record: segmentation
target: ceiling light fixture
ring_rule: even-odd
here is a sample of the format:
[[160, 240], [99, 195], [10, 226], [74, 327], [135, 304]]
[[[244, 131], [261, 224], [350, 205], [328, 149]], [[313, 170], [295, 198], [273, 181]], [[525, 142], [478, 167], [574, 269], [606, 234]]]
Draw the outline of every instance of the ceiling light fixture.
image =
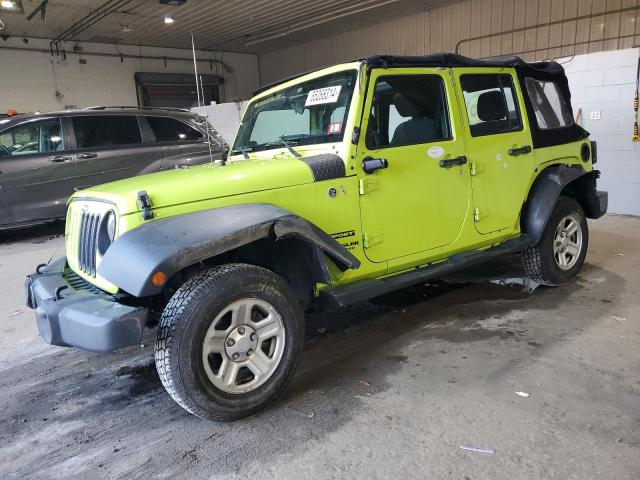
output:
[[18, 14], [24, 14], [24, 8], [21, 0], [0, 0], [0, 11], [7, 13]]
[[163, 18], [165, 24], [171, 24], [175, 22], [175, 21], [172, 16], [168, 15], [165, 15]]

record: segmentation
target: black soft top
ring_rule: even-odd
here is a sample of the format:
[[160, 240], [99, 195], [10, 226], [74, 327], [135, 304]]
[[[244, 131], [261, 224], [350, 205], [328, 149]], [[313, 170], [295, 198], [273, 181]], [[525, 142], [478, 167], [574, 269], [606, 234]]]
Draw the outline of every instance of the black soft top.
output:
[[501, 68], [512, 67], [521, 70], [555, 76], [564, 76], [564, 68], [558, 62], [550, 61], [528, 63], [517, 56], [508, 56], [485, 59], [475, 59], [452, 53], [436, 53], [431, 55], [421, 56], [407, 56], [379, 55], [371, 56], [359, 59], [374, 67], [465, 67], [488, 67]]
[[[555, 61], [546, 61], [529, 63], [516, 56], [509, 56], [484, 59], [475, 59], [452, 53], [436, 53], [430, 55], [418, 56], [375, 55], [354, 60], [365, 63], [368, 68], [415, 67], [440, 67], [444, 68], [461, 67], [515, 68], [523, 91], [526, 87], [524, 80], [529, 77], [542, 81], [556, 83], [572, 115], [571, 95], [567, 78], [563, 66]], [[543, 130], [539, 128], [534, 110], [528, 95], [524, 93], [524, 100], [530, 125], [533, 143], [536, 148], [552, 146], [581, 140], [588, 137], [588, 132], [575, 123], [566, 127], [554, 129]], [[314, 69], [309, 71], [300, 73], [264, 86], [255, 92], [256, 95], [280, 84], [319, 70]]]

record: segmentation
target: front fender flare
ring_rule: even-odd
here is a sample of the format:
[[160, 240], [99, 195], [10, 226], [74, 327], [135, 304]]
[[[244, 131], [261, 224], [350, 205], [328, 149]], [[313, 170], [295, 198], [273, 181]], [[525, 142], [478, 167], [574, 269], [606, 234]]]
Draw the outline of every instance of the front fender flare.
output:
[[308, 242], [328, 255], [342, 270], [359, 268], [360, 261], [329, 235], [310, 222], [286, 210], [270, 204], [243, 204], [196, 212], [152, 221], [119, 236], [108, 249], [98, 268], [98, 274], [127, 293], [137, 297], [151, 296], [160, 293], [164, 286], [154, 286], [150, 280], [154, 272], [161, 271], [169, 278], [185, 268], [260, 239], [271, 238], [275, 241], [293, 236]]
[[538, 242], [542, 236], [548, 220], [562, 191], [568, 184], [587, 173], [580, 165], [567, 166], [565, 165], [553, 165], [543, 170], [536, 178], [523, 208], [521, 219], [521, 225], [522, 231], [528, 235], [534, 244]]

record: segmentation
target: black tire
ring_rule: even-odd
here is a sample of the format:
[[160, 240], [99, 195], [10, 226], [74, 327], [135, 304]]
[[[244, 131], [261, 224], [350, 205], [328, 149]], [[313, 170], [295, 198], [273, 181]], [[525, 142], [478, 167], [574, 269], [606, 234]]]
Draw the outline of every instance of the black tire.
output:
[[[166, 390], [177, 403], [191, 413], [205, 419], [219, 421], [228, 421], [247, 416], [258, 410], [282, 391], [293, 374], [302, 348], [304, 337], [304, 319], [299, 303], [290, 288], [282, 278], [267, 269], [247, 264], [228, 264], [213, 268], [192, 278], [179, 288], [167, 305], [161, 318], [155, 349], [156, 368]], [[284, 325], [285, 339], [281, 360], [265, 383], [246, 393], [228, 393], [216, 387], [208, 377], [202, 360], [203, 342], [208, 329], [216, 315], [233, 302], [249, 298], [266, 301], [278, 312]]]
[[[587, 221], [583, 209], [577, 201], [568, 197], [560, 197], [548, 221], [540, 241], [536, 245], [525, 250], [522, 255], [523, 263], [526, 274], [532, 279], [544, 285], [551, 286], [559, 286], [572, 280], [580, 270], [584, 262], [588, 247], [588, 230]], [[561, 268], [556, 260], [554, 252], [554, 243], [557, 229], [561, 221], [569, 215], [575, 215], [579, 220], [582, 236], [581, 246], [577, 259], [570, 268], [566, 269]]]

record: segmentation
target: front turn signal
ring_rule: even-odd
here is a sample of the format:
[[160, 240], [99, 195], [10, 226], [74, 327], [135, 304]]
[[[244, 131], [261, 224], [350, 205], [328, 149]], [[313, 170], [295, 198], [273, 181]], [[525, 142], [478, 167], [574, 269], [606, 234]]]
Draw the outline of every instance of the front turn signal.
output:
[[151, 282], [154, 286], [159, 287], [165, 284], [167, 279], [165, 273], [160, 271], [158, 271], [153, 274], [151, 278]]

